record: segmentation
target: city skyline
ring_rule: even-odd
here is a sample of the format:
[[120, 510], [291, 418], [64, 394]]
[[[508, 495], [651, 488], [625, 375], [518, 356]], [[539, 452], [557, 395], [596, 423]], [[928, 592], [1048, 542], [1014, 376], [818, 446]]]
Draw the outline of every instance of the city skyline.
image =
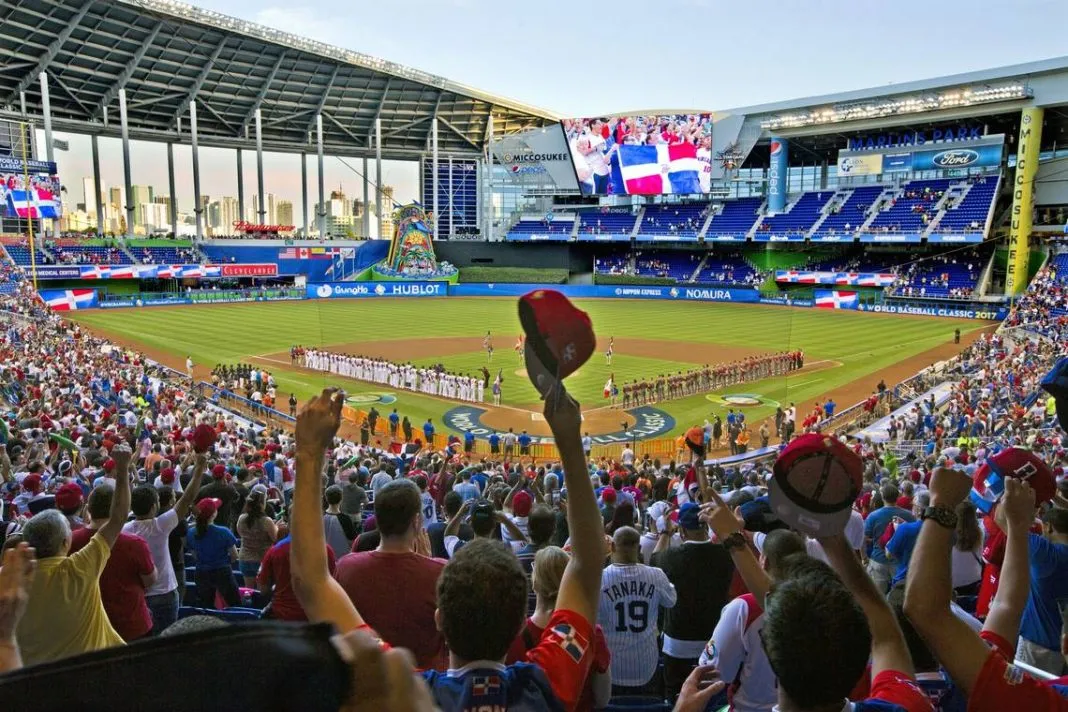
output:
[[[304, 227], [298, 220], [293, 201], [270, 192], [265, 192], [265, 210], [261, 219], [257, 194], [246, 195], [245, 211], [242, 216], [237, 196], [214, 196], [202, 193], [203, 215], [204, 236], [234, 235], [233, 224], [239, 220], [256, 224], [293, 225], [293, 234], [301, 233]], [[133, 234], [150, 234], [171, 231], [170, 198], [153, 185], [131, 184], [134, 213]], [[364, 237], [362, 218], [365, 207], [361, 198], [349, 198], [341, 189], [329, 191], [324, 210], [327, 234]], [[68, 187], [65, 214], [61, 221], [61, 228], [69, 231], [96, 230], [98, 209], [92, 176], [81, 176], [81, 195], [76, 197]], [[109, 186], [101, 180], [101, 193], [104, 197], [103, 212], [104, 232], [117, 234], [124, 232], [125, 210], [125, 187]], [[393, 186], [382, 186], [383, 201], [383, 233], [388, 236], [392, 234], [392, 205], [395, 191]], [[179, 234], [192, 236], [196, 234], [195, 215], [190, 207], [189, 211], [177, 210]], [[315, 205], [309, 205], [310, 234], [318, 235], [318, 224], [315, 219]], [[375, 234], [378, 220], [374, 219], [375, 207], [373, 201], [368, 209], [371, 214], [371, 235]]]
[[[66, 189], [65, 200], [71, 208], [84, 200], [85, 180], [92, 192], [91, 142], [88, 135], [56, 131], [52, 138], [68, 142], [69, 150], [53, 152], [61, 180]], [[300, 155], [263, 152], [265, 195], [272, 194], [292, 204], [294, 224], [298, 229], [303, 227], [303, 205], [300, 182]], [[201, 196], [238, 196], [236, 150], [210, 147], [200, 147]], [[166, 143], [131, 140], [132, 186], [151, 186], [153, 194], [169, 195]], [[102, 189], [109, 202], [124, 206], [125, 196], [120, 139], [101, 136], [98, 140]], [[324, 184], [327, 197], [334, 190], [341, 190], [361, 200], [363, 195], [362, 160], [324, 156]], [[382, 160], [383, 184], [393, 188], [393, 199], [399, 204], [419, 200], [418, 162]], [[174, 151], [176, 204], [180, 213], [193, 214], [192, 147], [175, 143]], [[245, 150], [243, 154], [243, 180], [247, 216], [257, 192], [256, 152]], [[315, 204], [317, 200], [317, 156], [308, 154], [307, 162], [310, 231], [315, 234]], [[375, 161], [368, 160], [369, 187], [368, 202], [375, 206]], [[45, 155], [43, 130], [38, 130], [36, 138], [40, 157]], [[389, 203], [383, 190], [383, 213], [390, 215]], [[377, 221], [372, 218], [370, 234], [377, 238]], [[112, 201], [110, 191], [118, 190], [122, 202]], [[246, 218], [250, 222], [259, 222], [258, 218]]]

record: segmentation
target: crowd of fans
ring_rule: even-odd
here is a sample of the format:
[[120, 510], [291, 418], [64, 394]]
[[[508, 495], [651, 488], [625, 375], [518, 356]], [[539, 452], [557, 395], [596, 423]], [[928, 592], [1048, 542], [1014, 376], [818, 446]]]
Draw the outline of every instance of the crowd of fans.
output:
[[[1015, 332], [985, 338], [967, 351], [947, 411], [905, 423], [924, 447], [902, 461], [891, 446], [848, 441], [864, 463], [863, 487], [843, 532], [815, 540], [786, 527], [767, 499], [772, 470], [763, 464], [744, 471], [686, 461], [657, 462], [625, 448], [618, 461], [589, 460], [578, 405], [565, 394], [548, 393], [544, 413], [560, 454], [542, 464], [493, 456], [485, 461], [411, 444], [394, 453], [337, 439], [344, 394], [330, 388], [304, 406], [293, 433], [264, 430], [198, 399], [185, 381], [46, 312], [29, 291], [0, 299], [6, 321], [0, 340], [0, 391], [7, 402], [0, 465], [4, 498], [0, 579], [0, 672], [23, 667], [41, 683], [76, 678], [90, 661], [122, 670], [130, 689], [78, 688], [88, 709], [107, 699], [117, 708], [177, 707], [197, 692], [168, 684], [149, 646], [123, 645], [164, 634], [171, 666], [214, 655], [203, 630], [240, 604], [268, 600], [266, 619], [331, 623], [340, 639], [319, 628], [256, 629], [256, 639], [237, 625], [209, 639], [217, 646], [255, 641], [308, 706], [333, 695], [339, 709], [601, 709], [614, 700], [643, 696], [649, 708], [688, 711], [728, 704], [740, 712], [841, 710], [852, 700], [886, 710], [1068, 710], [1059, 681], [1039, 680], [1013, 659], [1055, 678], [1068, 672], [1060, 644], [1068, 619], [1057, 606], [1068, 594], [1068, 490], [1037, 498], [1038, 482], [1008, 478], [1000, 505], [989, 515], [968, 500], [976, 470], [1013, 446], [1027, 448], [1062, 479], [1068, 458], [1051, 400], [1036, 408], [1037, 380], [1064, 349], [1062, 314], [1068, 303], [1053, 274], [1043, 274], [1008, 320], [1047, 338], [1031, 343]], [[298, 649], [300, 642], [320, 642], [314, 668], [344, 677], [344, 684], [310, 686]], [[235, 700], [270, 677], [244, 673], [227, 680]]]

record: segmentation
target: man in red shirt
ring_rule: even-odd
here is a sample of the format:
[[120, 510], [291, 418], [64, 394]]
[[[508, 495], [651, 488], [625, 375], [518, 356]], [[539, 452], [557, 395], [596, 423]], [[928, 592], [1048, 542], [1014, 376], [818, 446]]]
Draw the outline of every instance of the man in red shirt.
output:
[[[268, 615], [269, 619], [298, 622], [305, 622], [309, 619], [294, 592], [291, 578], [290, 561], [291, 538], [286, 536], [271, 547], [262, 559], [257, 577], [257, 584], [260, 591], [269, 592], [273, 591]], [[331, 575], [335, 573], [335, 553], [327, 544], [326, 551], [328, 568]]]
[[977, 634], [950, 611], [951, 559], [955, 522], [948, 513], [968, 497], [972, 487], [972, 478], [956, 470], [938, 469], [930, 483], [931, 505], [923, 516], [923, 525], [910, 562], [904, 611], [952, 680], [967, 695], [969, 712], [1000, 712], [1011, 709], [1068, 712], [1068, 700], [1048, 684], [1034, 678], [1012, 664], [1022, 616], [1030, 594], [1029, 535], [1035, 512], [1035, 493], [1025, 482], [1011, 477], [1005, 479], [1005, 492], [995, 511], [998, 526], [1006, 533], [1005, 553], [997, 591], [981, 633]]
[[335, 577], [370, 626], [391, 646], [407, 648], [412, 651], [419, 669], [447, 669], [447, 660], [444, 640], [435, 622], [437, 603], [436, 587], [445, 562], [413, 551], [414, 543], [423, 537], [420, 490], [410, 479], [399, 479], [386, 484], [375, 496], [375, 515], [381, 538], [377, 550], [344, 555], [337, 563]]
[[[124, 533], [119, 533], [99, 580], [101, 597], [106, 614], [116, 632], [128, 643], [146, 636], [152, 628], [152, 618], [145, 599], [145, 590], [156, 582], [157, 572], [147, 542], [141, 537]], [[85, 547], [98, 530], [108, 523], [115, 488], [108, 484], [102, 484], [92, 491], [88, 499], [87, 510], [90, 525], [72, 531], [70, 555]]]

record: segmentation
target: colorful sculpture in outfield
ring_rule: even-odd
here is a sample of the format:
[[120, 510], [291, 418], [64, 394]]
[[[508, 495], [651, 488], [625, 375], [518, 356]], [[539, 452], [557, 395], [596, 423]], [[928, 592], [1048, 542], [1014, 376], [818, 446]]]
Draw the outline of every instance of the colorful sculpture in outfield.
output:
[[456, 268], [447, 262], [438, 262], [434, 250], [432, 242], [433, 217], [429, 215], [419, 203], [413, 203], [396, 208], [393, 216], [395, 231], [387, 258], [374, 269], [377, 274], [394, 279], [406, 278], [413, 279], [453, 279], [457, 273]]

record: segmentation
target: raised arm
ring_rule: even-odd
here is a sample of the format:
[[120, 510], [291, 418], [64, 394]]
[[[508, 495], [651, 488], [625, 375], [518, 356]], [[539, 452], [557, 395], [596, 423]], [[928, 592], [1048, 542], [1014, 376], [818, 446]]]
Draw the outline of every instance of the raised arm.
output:
[[1011, 477], [1006, 483], [1005, 493], [997, 509], [996, 521], [1006, 534], [1006, 548], [996, 594], [984, 625], [984, 631], [993, 633], [1012, 644], [1017, 640], [1022, 616], [1030, 595], [1030, 529], [1034, 522], [1035, 506], [1035, 493], [1026, 483]]
[[884, 597], [876, 588], [872, 580], [864, 570], [844, 536], [838, 535], [820, 539], [829, 561], [863, 610], [868, 621], [872, 637], [872, 678], [885, 671], [890, 670], [909, 675], [914, 675], [914, 668], [903, 635], [892, 610]]
[[545, 398], [545, 416], [551, 428], [561, 457], [568, 494], [567, 520], [571, 539], [571, 557], [563, 575], [557, 601], [557, 609], [573, 611], [592, 623], [596, 621], [598, 600], [605, 549], [603, 520], [599, 510], [582, 448], [580, 435], [581, 419], [579, 404], [569, 396], [560, 384], [550, 391]]
[[3, 565], [0, 569], [0, 675], [22, 667], [22, 661], [16, 638], [16, 628], [27, 606], [36, 566], [34, 549], [24, 542], [4, 552]]
[[518, 476], [516, 481], [509, 491], [503, 503], [503, 508], [511, 512], [512, 502], [515, 496], [523, 487], [525, 479], [525, 475], [521, 472]]
[[109, 549], [113, 547], [127, 520], [130, 510], [131, 503], [130, 464], [133, 450], [125, 443], [120, 443], [111, 449], [111, 457], [114, 461], [115, 465], [114, 471], [115, 489], [111, 504], [108, 521], [97, 531], [96, 536], [101, 536], [107, 544]]
[[499, 511], [495, 513], [497, 520], [508, 533], [511, 540], [516, 541], [529, 542], [528, 538], [511, 519], [505, 512]]
[[184, 519], [187, 515], [199, 492], [203, 476], [205, 474], [207, 463], [207, 458], [206, 453], [197, 453], [193, 477], [182, 493], [182, 496], [175, 505], [175, 511], [179, 519]]
[[331, 444], [340, 424], [341, 411], [344, 400], [343, 393], [336, 388], [327, 388], [317, 397], [310, 400], [298, 416], [296, 424], [296, 475], [290, 527], [291, 544], [290, 563], [293, 588], [310, 622], [331, 622], [339, 632], [346, 633], [366, 624], [344, 590], [330, 575], [322, 517], [321, 476], [325, 449]]
[[763, 601], [769, 591], [771, 582], [767, 574], [761, 566], [748, 542], [744, 537], [742, 525], [714, 488], [708, 488], [705, 493], [711, 500], [702, 505], [701, 520], [711, 527], [719, 542], [728, 548], [735, 566], [749, 591], [759, 601]]
[[[923, 523], [910, 561], [904, 608], [905, 613], [954, 682], [967, 693], [971, 691], [990, 651], [981, 638], [950, 611], [952, 593], [951, 570], [951, 552], [954, 528], [937, 523], [934, 518], [926, 518]], [[953, 513], [957, 505], [966, 498], [972, 487], [972, 480], [962, 472], [941, 468], [933, 473], [930, 488], [932, 509], [945, 513]], [[1006, 482], [1006, 492], [1015, 487], [1010, 477]], [[1026, 532], [1024, 538], [1024, 565], [1026, 578]]]

